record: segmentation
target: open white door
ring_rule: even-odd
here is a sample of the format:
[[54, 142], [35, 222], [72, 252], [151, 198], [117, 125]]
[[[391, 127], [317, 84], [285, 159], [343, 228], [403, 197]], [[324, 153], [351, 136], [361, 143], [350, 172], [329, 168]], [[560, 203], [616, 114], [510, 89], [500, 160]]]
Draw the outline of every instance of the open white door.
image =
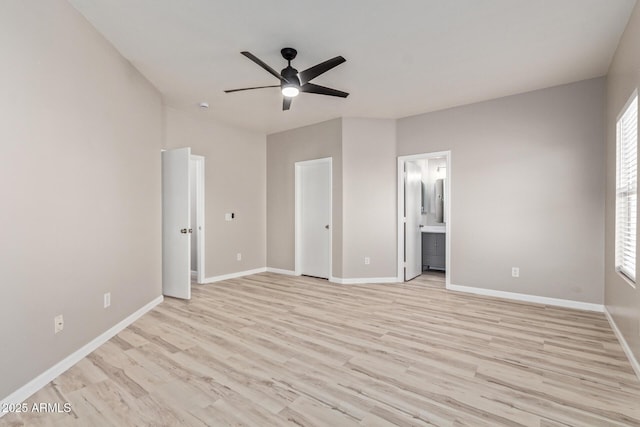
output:
[[190, 216], [190, 148], [162, 151], [162, 195], [163, 221], [163, 295], [190, 300], [191, 295], [190, 272], [190, 237], [191, 233]]
[[422, 237], [420, 224], [421, 220], [422, 176], [421, 168], [417, 164], [410, 162], [406, 162], [405, 165], [405, 256], [406, 263], [405, 272], [405, 280], [410, 280], [416, 277], [422, 273]]
[[299, 228], [300, 235], [296, 239], [300, 246], [300, 274], [329, 279], [330, 274], [331, 214], [331, 159], [321, 159], [314, 161], [300, 162], [296, 163], [296, 172], [298, 176], [299, 190], [297, 196], [300, 209]]

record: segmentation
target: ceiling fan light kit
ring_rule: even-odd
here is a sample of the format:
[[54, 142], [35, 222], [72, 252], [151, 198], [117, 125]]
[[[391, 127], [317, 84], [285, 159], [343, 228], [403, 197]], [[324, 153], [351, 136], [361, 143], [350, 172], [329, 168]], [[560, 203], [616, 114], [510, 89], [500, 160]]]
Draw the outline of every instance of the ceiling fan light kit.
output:
[[280, 81], [280, 85], [275, 85], [252, 87], [237, 89], [225, 90], [225, 93], [266, 88], [280, 87], [283, 98], [283, 110], [289, 110], [291, 105], [292, 98], [296, 96], [301, 92], [332, 96], [346, 98], [349, 94], [345, 92], [311, 83], [309, 81], [346, 61], [342, 56], [338, 56], [323, 62], [305, 70], [300, 72], [291, 66], [291, 61], [297, 56], [297, 52], [294, 48], [286, 47], [281, 50], [282, 57], [289, 63], [279, 74], [272, 68], [247, 50], [240, 53], [274, 76]]
[[294, 85], [285, 85], [287, 86], [283, 86], [281, 91], [283, 96], [288, 97], [295, 97], [300, 93], [299, 88]]

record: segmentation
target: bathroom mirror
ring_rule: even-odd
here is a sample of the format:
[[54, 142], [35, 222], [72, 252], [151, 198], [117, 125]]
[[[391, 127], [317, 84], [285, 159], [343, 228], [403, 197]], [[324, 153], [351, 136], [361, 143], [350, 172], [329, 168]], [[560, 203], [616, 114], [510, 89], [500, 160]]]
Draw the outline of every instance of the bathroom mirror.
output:
[[445, 192], [446, 186], [446, 159], [444, 157], [424, 160], [423, 169], [423, 196], [422, 212], [425, 217], [425, 225], [443, 225], [446, 221], [444, 203], [446, 196]]

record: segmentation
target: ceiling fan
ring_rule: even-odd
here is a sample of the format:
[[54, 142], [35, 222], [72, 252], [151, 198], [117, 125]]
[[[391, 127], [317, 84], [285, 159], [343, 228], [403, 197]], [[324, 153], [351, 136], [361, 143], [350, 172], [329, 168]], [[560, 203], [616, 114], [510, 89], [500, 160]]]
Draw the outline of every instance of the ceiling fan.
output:
[[292, 98], [296, 96], [301, 92], [333, 96], [345, 98], [350, 94], [334, 89], [310, 83], [311, 80], [346, 61], [341, 55], [318, 64], [305, 70], [300, 72], [291, 66], [291, 61], [297, 56], [297, 52], [294, 48], [286, 47], [281, 50], [282, 57], [288, 61], [288, 65], [279, 73], [247, 50], [240, 53], [248, 58], [270, 73], [280, 81], [280, 85], [272, 85], [226, 90], [223, 92], [228, 93], [240, 91], [267, 88], [280, 87], [283, 95], [283, 110], [289, 110], [292, 102]]

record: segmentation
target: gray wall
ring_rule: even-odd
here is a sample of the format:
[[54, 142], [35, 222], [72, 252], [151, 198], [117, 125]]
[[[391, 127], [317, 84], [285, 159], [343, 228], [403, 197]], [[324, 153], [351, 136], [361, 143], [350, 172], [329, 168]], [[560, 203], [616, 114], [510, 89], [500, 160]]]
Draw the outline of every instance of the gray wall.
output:
[[[636, 360], [640, 360], [640, 290], [632, 288], [615, 270], [614, 260], [615, 252], [614, 244], [615, 238], [615, 187], [616, 179], [615, 175], [616, 161], [616, 125], [617, 117], [634, 90], [640, 86], [640, 3], [636, 5], [619, 45], [608, 73], [607, 84], [607, 126], [606, 136], [607, 168], [606, 225], [605, 266], [605, 303], [625, 339], [635, 355]], [[635, 265], [640, 265], [637, 260]]]
[[[395, 120], [345, 118], [342, 125], [343, 183], [343, 278], [389, 278], [397, 276], [396, 258], [397, 246], [396, 236], [397, 220], [397, 168], [395, 135], [396, 129]], [[364, 257], [370, 257], [370, 265], [364, 265]]]
[[[192, 147], [191, 154], [205, 156], [205, 272], [206, 278], [264, 267], [266, 262], [266, 140], [265, 135], [220, 124], [199, 111], [183, 112], [165, 106], [165, 133], [164, 144], [165, 148]], [[235, 220], [225, 222], [224, 213], [235, 213]], [[237, 262], [236, 253], [242, 253], [242, 260]]]
[[267, 136], [267, 267], [294, 271], [295, 267], [295, 172], [294, 168], [295, 162], [328, 157], [332, 157], [332, 174], [333, 184], [332, 207], [333, 212], [332, 249], [332, 275], [342, 278], [342, 119], [337, 119]]
[[[326, 157], [333, 157], [333, 195], [332, 276], [339, 278], [363, 278], [396, 277], [396, 183], [395, 120], [344, 118], [267, 136], [267, 267], [291, 270], [295, 269], [295, 177], [294, 168], [295, 162]], [[364, 265], [364, 256], [371, 257], [371, 264]]]
[[[447, 171], [451, 186], [451, 278], [451, 284], [603, 304], [604, 265], [602, 254], [604, 243], [604, 215], [605, 167], [603, 146], [605, 79], [599, 78], [427, 114], [400, 119], [397, 124], [398, 155], [405, 155], [452, 150], [451, 170]], [[520, 267], [520, 278], [511, 278], [511, 266]]]
[[[0, 3], [0, 50], [3, 58], [0, 70], [0, 193], [3, 199], [0, 215], [0, 282], [3, 291], [0, 300], [0, 399], [5, 397], [161, 294], [161, 183], [160, 158], [162, 119], [161, 98], [158, 92], [125, 60], [64, 0], [31, 1], [5, 0]], [[65, 320], [65, 330], [54, 336], [54, 317], [63, 313]], [[103, 293], [110, 291], [112, 307], [103, 310]]]

